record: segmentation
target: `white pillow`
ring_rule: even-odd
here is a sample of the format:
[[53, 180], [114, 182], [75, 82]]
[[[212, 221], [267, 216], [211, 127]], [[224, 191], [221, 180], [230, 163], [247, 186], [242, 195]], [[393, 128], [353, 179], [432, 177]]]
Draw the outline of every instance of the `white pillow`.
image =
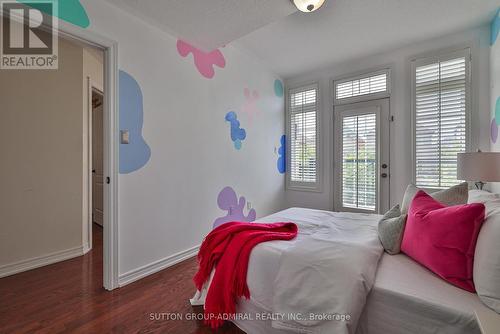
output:
[[486, 208], [486, 219], [481, 229], [477, 242], [475, 253], [473, 273], [473, 278], [476, 290], [479, 297], [484, 303], [498, 313], [500, 313], [500, 195], [478, 190], [471, 190], [469, 193], [469, 203], [483, 203]]

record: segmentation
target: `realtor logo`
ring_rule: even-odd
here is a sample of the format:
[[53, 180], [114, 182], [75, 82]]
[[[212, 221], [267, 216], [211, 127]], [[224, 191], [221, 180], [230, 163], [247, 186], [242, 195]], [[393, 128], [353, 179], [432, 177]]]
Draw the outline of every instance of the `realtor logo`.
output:
[[57, 24], [57, 0], [34, 0], [30, 2], [26, 1], [22, 3], [10, 0], [11, 1], [1, 1], [1, 7], [3, 15], [1, 17], [0, 65], [0, 69], [58, 69], [58, 47]]

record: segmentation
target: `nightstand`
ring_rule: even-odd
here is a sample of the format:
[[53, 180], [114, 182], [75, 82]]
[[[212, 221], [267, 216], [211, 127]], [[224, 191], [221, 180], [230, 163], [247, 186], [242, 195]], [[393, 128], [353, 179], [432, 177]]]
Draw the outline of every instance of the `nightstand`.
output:
[[493, 311], [485, 308], [483, 309], [475, 311], [475, 315], [479, 325], [482, 334], [496, 334], [500, 333], [500, 315]]

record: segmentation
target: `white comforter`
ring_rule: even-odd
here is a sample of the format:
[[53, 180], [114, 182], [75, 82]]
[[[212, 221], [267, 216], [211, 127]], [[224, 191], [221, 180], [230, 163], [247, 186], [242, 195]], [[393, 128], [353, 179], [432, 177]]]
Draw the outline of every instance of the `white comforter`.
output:
[[[273, 286], [272, 312], [279, 316], [273, 322], [273, 327], [299, 333], [354, 333], [367, 296], [373, 285], [379, 260], [383, 250], [378, 238], [377, 227], [380, 216], [348, 213], [338, 213], [306, 209], [292, 208], [267, 217], [261, 221], [292, 221], [299, 226], [299, 236], [281, 254], [277, 271]], [[259, 258], [251, 263], [257, 271]], [[339, 316], [348, 316], [349, 320], [337, 320]]]
[[[378, 262], [383, 250], [378, 238], [377, 223], [381, 216], [349, 213], [340, 213], [298, 208], [291, 208], [257, 220], [261, 222], [294, 222], [299, 226], [299, 232], [297, 238], [291, 241], [273, 241], [260, 244], [251, 253], [247, 279], [252, 301], [272, 314], [272, 327], [296, 333], [323, 333], [334, 334], [355, 333], [358, 321], [368, 295], [374, 282]], [[349, 320], [336, 320], [338, 316], [349, 317]], [[198, 299], [191, 302], [199, 305], [204, 301]], [[196, 296], [203, 299], [204, 293]]]

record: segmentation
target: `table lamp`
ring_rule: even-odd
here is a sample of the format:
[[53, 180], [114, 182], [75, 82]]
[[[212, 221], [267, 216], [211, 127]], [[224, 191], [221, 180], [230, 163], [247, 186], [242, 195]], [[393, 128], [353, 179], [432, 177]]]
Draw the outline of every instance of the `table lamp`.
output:
[[500, 181], [500, 152], [482, 152], [479, 150], [478, 152], [470, 153], [458, 153], [457, 158], [457, 179], [462, 180], [475, 182], [476, 188], [482, 190], [485, 182], [495, 182]]

